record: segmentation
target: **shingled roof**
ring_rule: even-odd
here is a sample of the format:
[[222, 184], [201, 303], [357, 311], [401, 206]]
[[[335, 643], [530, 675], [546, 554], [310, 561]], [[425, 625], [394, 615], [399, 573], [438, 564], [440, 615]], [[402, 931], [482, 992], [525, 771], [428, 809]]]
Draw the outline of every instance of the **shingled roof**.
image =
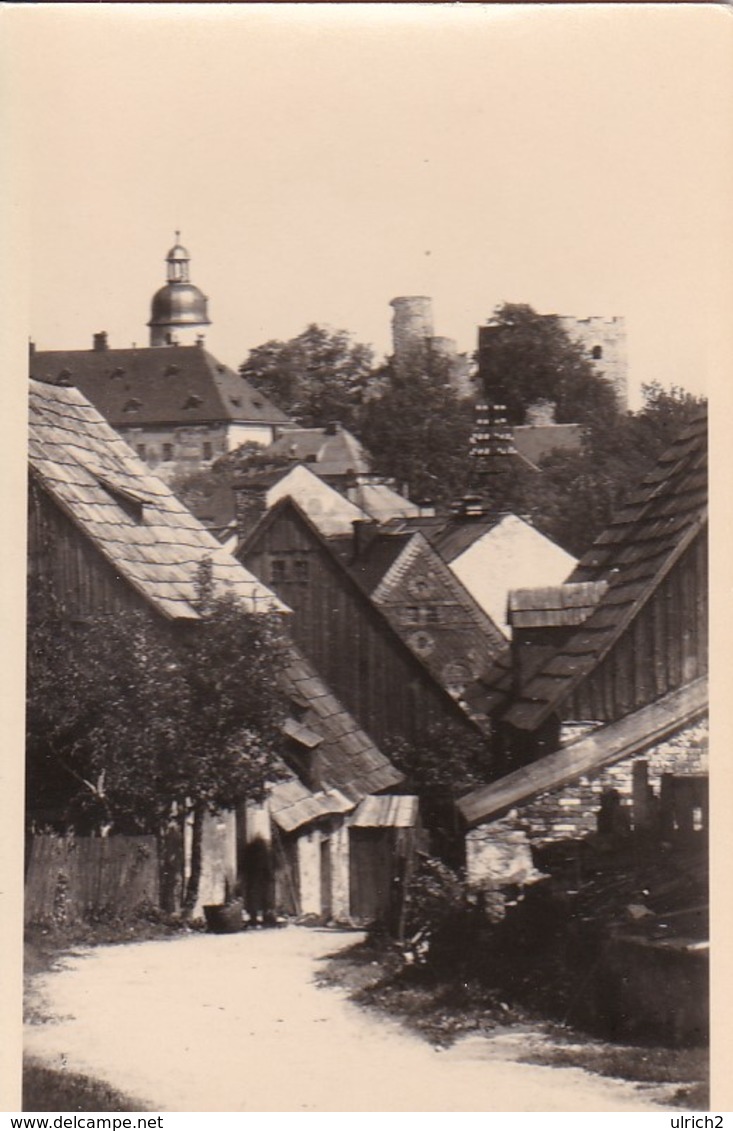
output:
[[326, 686], [308, 661], [297, 648], [293, 647], [286, 667], [280, 677], [281, 687], [299, 711], [298, 724], [320, 740], [317, 744], [320, 775], [323, 781], [323, 789], [313, 792], [297, 779], [274, 785], [270, 795], [270, 811], [280, 827], [287, 832], [321, 817], [351, 810], [367, 796], [399, 785], [404, 779]]
[[31, 381], [29, 456], [32, 477], [132, 588], [166, 617], [195, 619], [199, 615], [195, 607], [197, 570], [205, 559], [211, 560], [215, 589], [235, 594], [249, 611], [286, 610], [286, 606], [208, 533], [160, 479], [148, 469], [78, 389]]
[[348, 473], [363, 474], [371, 471], [371, 458], [361, 443], [347, 430], [339, 425], [322, 428], [291, 429], [265, 449], [268, 454], [286, 456], [308, 463], [319, 476], [344, 476]]
[[245, 379], [221, 363], [201, 346], [172, 346], [159, 348], [52, 351], [35, 351], [30, 358], [31, 377], [49, 383], [74, 384], [115, 428], [159, 424], [198, 424], [216, 422], [241, 422], [289, 425], [289, 418]]
[[602, 661], [668, 575], [671, 569], [707, 525], [707, 417], [702, 414], [661, 457], [658, 463], [626, 501], [607, 530], [586, 553], [568, 579], [570, 583], [608, 581], [608, 587], [591, 614], [527, 684], [504, 718], [522, 729], [533, 729], [542, 723]]

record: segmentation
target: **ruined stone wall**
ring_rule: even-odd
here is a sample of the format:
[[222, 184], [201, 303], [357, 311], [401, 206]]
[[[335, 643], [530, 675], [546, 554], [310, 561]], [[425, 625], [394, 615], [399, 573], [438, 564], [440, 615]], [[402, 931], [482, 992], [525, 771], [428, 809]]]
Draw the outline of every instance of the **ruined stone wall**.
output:
[[593, 316], [582, 318], [571, 316], [559, 316], [559, 322], [572, 339], [582, 343], [596, 373], [603, 376], [612, 383], [615, 389], [620, 408], [625, 411], [628, 407], [628, 368], [625, 319], [620, 316]]

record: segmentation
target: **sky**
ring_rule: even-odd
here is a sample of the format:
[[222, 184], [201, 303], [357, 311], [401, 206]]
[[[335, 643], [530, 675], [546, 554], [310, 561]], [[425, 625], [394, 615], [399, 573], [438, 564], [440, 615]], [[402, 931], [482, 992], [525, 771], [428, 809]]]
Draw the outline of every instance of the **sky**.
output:
[[711, 324], [725, 263], [720, 240], [733, 178], [730, 145], [721, 113], [733, 85], [722, 11], [707, 6], [353, 5], [37, 5], [11, 6], [9, 13], [15, 136], [27, 175], [30, 284], [28, 332], [39, 348], [89, 348], [94, 331], [107, 330], [111, 346], [147, 345], [150, 298], [165, 279], [164, 258], [178, 228], [192, 256], [191, 278], [210, 297], [207, 345], [220, 360], [236, 367], [258, 343], [292, 337], [312, 321], [349, 331], [381, 356], [390, 350], [390, 298], [413, 294], [433, 296], [435, 333], [457, 339], [460, 350], [475, 350], [478, 327], [502, 301], [523, 302], [545, 313], [626, 316], [633, 406], [642, 383], [656, 380], [703, 392], [709, 377]]

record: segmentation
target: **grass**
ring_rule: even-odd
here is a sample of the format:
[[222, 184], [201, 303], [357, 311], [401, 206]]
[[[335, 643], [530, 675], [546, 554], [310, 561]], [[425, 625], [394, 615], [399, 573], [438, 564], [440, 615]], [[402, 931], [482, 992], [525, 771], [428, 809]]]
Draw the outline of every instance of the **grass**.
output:
[[583, 1069], [594, 1074], [634, 1082], [653, 1094], [656, 1089], [664, 1103], [699, 1111], [709, 1109], [708, 1050], [703, 1048], [675, 1048], [618, 1043], [596, 1039], [503, 1000], [499, 992], [478, 982], [443, 981], [431, 975], [422, 967], [404, 967], [397, 952], [379, 949], [366, 941], [331, 956], [318, 978], [323, 985], [337, 985], [348, 990], [352, 1001], [395, 1018], [437, 1047], [447, 1047], [465, 1035], [495, 1037], [511, 1033], [521, 1036], [521, 1040], [502, 1046], [500, 1055], [528, 1063]]
[[138, 1102], [120, 1093], [104, 1083], [74, 1072], [49, 1067], [30, 1058], [24, 1062], [23, 1074], [22, 1111], [91, 1112], [138, 1112], [153, 1110], [150, 1105], [143, 1106]]

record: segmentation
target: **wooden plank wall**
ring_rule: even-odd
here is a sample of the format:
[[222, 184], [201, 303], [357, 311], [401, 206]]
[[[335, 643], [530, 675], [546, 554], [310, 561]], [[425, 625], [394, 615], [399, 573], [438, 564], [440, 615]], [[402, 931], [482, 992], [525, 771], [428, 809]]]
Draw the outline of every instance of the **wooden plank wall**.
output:
[[53, 582], [56, 592], [63, 595], [66, 608], [70, 616], [83, 616], [99, 613], [147, 609], [146, 603], [115, 571], [102, 555], [79, 531], [37, 484], [31, 482], [29, 494], [28, 543], [28, 564], [30, 577], [34, 579], [46, 579]]
[[82, 920], [92, 914], [127, 914], [144, 905], [158, 906], [159, 895], [158, 853], [155, 836], [116, 836], [107, 838], [35, 836], [30, 838], [28, 867], [26, 877], [24, 918], [26, 923], [48, 921], [67, 922]]
[[708, 614], [707, 605], [708, 561], [706, 536], [702, 535], [687, 550], [598, 667], [564, 703], [562, 718], [614, 721], [708, 672]]
[[[351, 580], [309, 532], [285, 514], [267, 530], [258, 546], [244, 557], [244, 565], [269, 586], [294, 610], [288, 623], [295, 640], [329, 686], [372, 739], [381, 744], [400, 735], [414, 741], [432, 725], [450, 718], [473, 730], [462, 711], [440, 687]], [[286, 580], [273, 579], [272, 559], [285, 561]], [[295, 561], [307, 561], [307, 581], [297, 580]]]

